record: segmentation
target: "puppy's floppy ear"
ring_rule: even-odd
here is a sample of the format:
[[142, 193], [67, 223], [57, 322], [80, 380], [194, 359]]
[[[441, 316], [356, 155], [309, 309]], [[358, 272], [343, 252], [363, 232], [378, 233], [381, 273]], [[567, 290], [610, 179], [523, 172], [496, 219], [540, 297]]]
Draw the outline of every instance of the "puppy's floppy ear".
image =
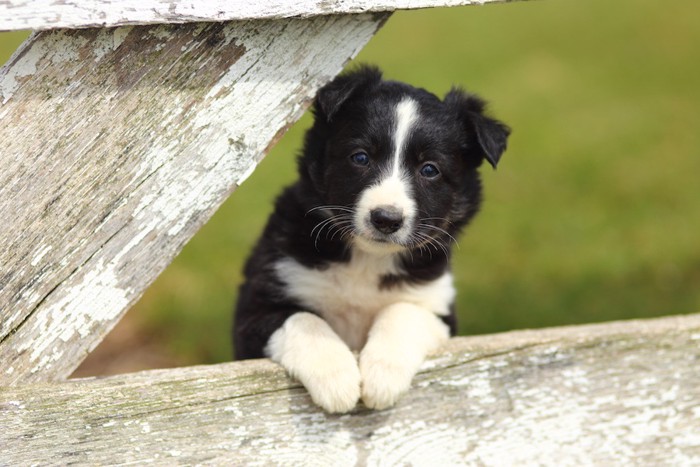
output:
[[499, 121], [484, 115], [486, 103], [477, 96], [469, 94], [458, 88], [453, 88], [445, 97], [444, 102], [451, 111], [455, 113], [467, 131], [472, 131], [476, 134], [476, 138], [480, 148], [479, 155], [484, 158], [495, 168], [507, 146], [507, 139], [511, 131], [509, 127]]
[[318, 91], [315, 101], [315, 107], [317, 115], [325, 117], [325, 121], [331, 121], [332, 118], [346, 101], [355, 93], [362, 88], [378, 83], [382, 78], [381, 72], [378, 68], [365, 65], [351, 72], [339, 76]]

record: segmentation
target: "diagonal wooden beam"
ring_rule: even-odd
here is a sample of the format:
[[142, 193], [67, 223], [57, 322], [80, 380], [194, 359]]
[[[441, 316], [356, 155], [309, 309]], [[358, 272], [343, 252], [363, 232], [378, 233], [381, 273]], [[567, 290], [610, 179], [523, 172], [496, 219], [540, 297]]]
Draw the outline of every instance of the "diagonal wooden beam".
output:
[[338, 73], [383, 24], [389, 14], [365, 14], [282, 20], [51, 31], [34, 34], [0, 71], [0, 242], [0, 379], [3, 385], [32, 381], [66, 378], [234, 189], [250, 174], [269, 147], [304, 111], [318, 88]]

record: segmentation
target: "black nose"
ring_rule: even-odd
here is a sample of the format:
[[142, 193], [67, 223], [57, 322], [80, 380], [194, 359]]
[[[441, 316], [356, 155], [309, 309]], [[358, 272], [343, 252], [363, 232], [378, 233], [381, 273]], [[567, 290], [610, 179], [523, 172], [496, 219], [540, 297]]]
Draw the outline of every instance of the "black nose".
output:
[[384, 206], [372, 210], [370, 214], [371, 223], [376, 229], [385, 234], [390, 234], [399, 230], [403, 224], [403, 213], [398, 209], [391, 206]]

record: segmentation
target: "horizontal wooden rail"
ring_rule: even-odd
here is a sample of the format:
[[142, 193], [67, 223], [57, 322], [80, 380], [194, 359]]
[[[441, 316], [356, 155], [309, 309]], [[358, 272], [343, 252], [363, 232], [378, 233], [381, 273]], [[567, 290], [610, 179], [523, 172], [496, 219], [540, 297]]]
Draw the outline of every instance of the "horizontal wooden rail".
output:
[[96, 0], [62, 0], [58, 1], [22, 0], [0, 0], [0, 31], [7, 30], [103, 27], [134, 25], [262, 19], [274, 19], [317, 16], [321, 15], [395, 11], [393, 10], [480, 4], [504, 0], [300, 0], [296, 1], [284, 0], [129, 0], [114, 1]]
[[106, 378], [0, 388], [0, 461], [8, 465], [79, 462], [93, 464], [192, 464], [387, 465], [699, 465], [700, 456], [700, 315], [643, 320], [453, 339], [445, 352], [426, 362], [408, 394], [392, 409], [374, 412], [360, 407], [349, 415], [327, 415], [313, 405], [304, 389], [286, 376], [278, 366], [266, 360], [145, 372]]

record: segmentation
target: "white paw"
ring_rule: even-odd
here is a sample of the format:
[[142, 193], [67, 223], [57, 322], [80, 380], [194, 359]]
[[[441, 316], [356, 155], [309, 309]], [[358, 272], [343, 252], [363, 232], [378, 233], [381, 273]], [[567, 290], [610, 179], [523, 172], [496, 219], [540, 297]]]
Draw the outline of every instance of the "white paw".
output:
[[360, 372], [362, 376], [362, 399], [365, 405], [369, 408], [381, 410], [393, 406], [401, 395], [409, 390], [415, 371], [409, 366], [405, 365], [398, 361], [394, 361], [384, 358], [363, 354], [360, 360]]
[[356, 358], [350, 350], [332, 330], [327, 323], [317, 316], [306, 312], [301, 312], [293, 315], [271, 336], [265, 353], [273, 360], [281, 364], [290, 374], [304, 385], [315, 403], [327, 411], [333, 413], [344, 413], [354, 408], [360, 397], [360, 374]]
[[344, 413], [354, 409], [360, 397], [360, 373], [354, 356], [349, 352], [336, 355], [328, 355], [324, 358], [325, 362], [315, 368], [310, 368], [305, 377], [299, 378], [306, 388], [314, 402], [329, 413]]

